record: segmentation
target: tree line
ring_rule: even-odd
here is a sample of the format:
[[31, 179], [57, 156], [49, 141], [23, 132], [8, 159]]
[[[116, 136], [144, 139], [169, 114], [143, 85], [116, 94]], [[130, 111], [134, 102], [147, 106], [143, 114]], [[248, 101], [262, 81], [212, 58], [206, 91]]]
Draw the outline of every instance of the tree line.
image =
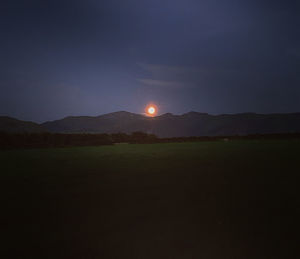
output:
[[158, 138], [152, 134], [148, 134], [141, 132], [135, 132], [131, 134], [120, 133], [110, 134], [96, 134], [80, 133], [76, 134], [56, 133], [12, 133], [0, 132], [0, 149], [21, 148], [27, 148], [50, 147], [61, 147], [84, 146], [92, 146], [111, 145], [119, 143], [156, 143]]
[[226, 141], [244, 139], [300, 139], [300, 133], [276, 134], [258, 134], [242, 136], [238, 135], [232, 136], [208, 136], [186, 137], [159, 138], [153, 134], [149, 134], [142, 132], [135, 132], [131, 134], [120, 133], [108, 134], [102, 134], [80, 133], [76, 134], [56, 133], [12, 133], [0, 132], [0, 149], [32, 148], [55, 147], [93, 146], [110, 145], [122, 143], [135, 144], [160, 143], [183, 142], [215, 141]]

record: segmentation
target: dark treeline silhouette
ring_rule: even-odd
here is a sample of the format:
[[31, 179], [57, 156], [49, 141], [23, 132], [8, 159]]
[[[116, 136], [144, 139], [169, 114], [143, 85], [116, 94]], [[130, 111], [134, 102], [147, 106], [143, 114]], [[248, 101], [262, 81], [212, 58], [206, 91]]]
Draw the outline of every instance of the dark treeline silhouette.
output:
[[53, 147], [94, 146], [109, 145], [125, 143], [132, 144], [161, 143], [184, 142], [214, 141], [224, 141], [246, 139], [258, 140], [295, 139], [300, 139], [300, 133], [274, 134], [263, 134], [247, 135], [243, 136], [239, 135], [233, 136], [211, 136], [189, 137], [159, 138], [155, 135], [142, 132], [135, 132], [131, 134], [120, 133], [108, 134], [74, 134], [52, 133], [12, 133], [0, 132], [0, 149], [32, 148]]
[[12, 133], [0, 132], [0, 149], [23, 148], [55, 147], [87, 146], [113, 145], [119, 143], [154, 143], [158, 142], [158, 138], [152, 134], [148, 134], [141, 132], [135, 132], [129, 135], [124, 133], [106, 134], [74, 134], [52, 133]]
[[249, 140], [266, 140], [287, 139], [296, 139], [300, 140], [300, 133], [281, 133], [277, 134], [261, 134], [241, 135], [221, 136], [202, 136], [186, 137], [162, 138], [158, 140], [163, 143], [174, 142], [187, 142], [208, 141], [223, 141], [248, 139]]

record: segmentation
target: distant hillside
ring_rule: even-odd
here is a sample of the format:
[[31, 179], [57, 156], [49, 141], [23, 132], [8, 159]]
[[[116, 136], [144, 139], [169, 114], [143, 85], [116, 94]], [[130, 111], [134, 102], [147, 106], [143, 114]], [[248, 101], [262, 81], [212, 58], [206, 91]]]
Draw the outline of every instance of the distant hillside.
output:
[[191, 112], [181, 115], [174, 115], [169, 113], [154, 117], [146, 117], [142, 115], [121, 111], [119, 112], [111, 113], [95, 117], [82, 116], [78, 117], [69, 117], [59, 120], [43, 123], [41, 126], [51, 132], [78, 133], [84, 132], [95, 133], [115, 133], [119, 132], [130, 133], [137, 131], [152, 133], [160, 137], [202, 136], [235, 135], [262, 134], [279, 133], [293, 133], [300, 132], [300, 113], [284, 114], [263, 114], [247, 113], [228, 115], [229, 114], [219, 115], [210, 115], [205, 113]]
[[18, 133], [31, 132], [29, 133], [45, 132], [46, 130], [40, 125], [36, 123], [27, 121], [23, 121], [15, 119], [10, 117], [4, 116], [0, 116], [0, 131], [5, 132]]
[[149, 123], [151, 118], [146, 117], [142, 115], [138, 114], [131, 113], [123, 111], [100, 115], [96, 117], [85, 116], [81, 116], [75, 117], [76, 116], [67, 117], [63, 119], [44, 123], [43, 122], [42, 126], [51, 132], [78, 133], [84, 132], [95, 133], [118, 133], [116, 132], [130, 133], [135, 131], [139, 131], [148, 132], [150, 124]]
[[0, 131], [15, 133], [30, 132], [34, 133], [47, 131], [51, 132], [68, 133], [119, 133], [117, 132], [130, 133], [140, 131], [157, 135], [159, 137], [173, 137], [206, 136], [237, 135], [284, 133], [300, 133], [300, 113], [282, 114], [263, 114], [247, 113], [228, 115], [230, 114], [218, 115], [212, 115], [204, 113], [191, 112], [181, 115], [175, 115], [168, 113], [155, 117], [148, 117], [138, 114], [121, 111], [94, 117], [84, 116], [79, 116], [67, 117], [63, 119], [39, 124], [32, 122], [23, 121], [8, 117], [0, 116]]

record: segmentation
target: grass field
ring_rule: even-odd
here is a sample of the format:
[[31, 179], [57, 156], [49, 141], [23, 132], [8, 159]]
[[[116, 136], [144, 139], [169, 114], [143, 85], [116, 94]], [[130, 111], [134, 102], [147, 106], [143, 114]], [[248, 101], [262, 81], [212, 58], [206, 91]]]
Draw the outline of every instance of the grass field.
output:
[[2, 232], [5, 238], [0, 258], [165, 258], [212, 258], [295, 258], [293, 254], [300, 240], [296, 228], [300, 215], [299, 187], [300, 159], [300, 141], [293, 140], [261, 141], [242, 141], [156, 144], [138, 145], [121, 145], [93, 147], [0, 151], [1, 187], [1, 201]]

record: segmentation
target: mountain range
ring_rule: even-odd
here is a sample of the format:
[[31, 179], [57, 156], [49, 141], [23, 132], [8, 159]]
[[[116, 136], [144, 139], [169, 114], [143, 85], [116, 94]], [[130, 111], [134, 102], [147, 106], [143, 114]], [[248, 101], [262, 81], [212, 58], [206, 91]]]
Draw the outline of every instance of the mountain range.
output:
[[139, 114], [132, 113], [124, 111], [120, 111], [93, 117], [91, 116], [71, 116], [58, 120], [50, 121], [40, 124], [32, 122], [27, 122], [8, 117], [0, 117], [0, 131], [11, 132], [44, 132], [67, 133], [130, 133], [140, 131], [157, 135], [159, 137], [207, 136], [234, 135], [264, 134], [279, 133], [300, 133], [300, 113], [270, 114], [243, 113], [237, 114], [232, 114], [212, 115], [205, 113], [191, 112], [180, 115], [175, 115], [168, 113], [154, 117], [149, 117]]
[[13, 118], [6, 116], [0, 116], [0, 130], [1, 132], [20, 133], [25, 132], [36, 133], [43, 132], [47, 131], [44, 127], [36, 123], [29, 121], [24, 121]]

